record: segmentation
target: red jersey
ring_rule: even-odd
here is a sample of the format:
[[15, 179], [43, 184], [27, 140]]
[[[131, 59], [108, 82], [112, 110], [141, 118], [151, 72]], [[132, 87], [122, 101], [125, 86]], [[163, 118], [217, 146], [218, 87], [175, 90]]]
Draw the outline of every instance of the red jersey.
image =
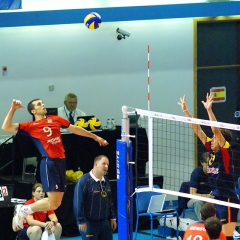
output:
[[[48, 216], [55, 213], [53, 210], [50, 210], [46, 212], [36, 212], [32, 214], [29, 215], [32, 215], [34, 219], [42, 222], [46, 222], [47, 216]], [[31, 199], [24, 203], [26, 204], [23, 205], [28, 205], [34, 203], [35, 201], [33, 197], [32, 199]], [[23, 223], [24, 227], [28, 227], [30, 226], [26, 221]]]
[[43, 157], [58, 158], [60, 159], [65, 158], [64, 148], [62, 142], [60, 130], [61, 127], [69, 127], [70, 123], [69, 120], [67, 120], [61, 117], [57, 116], [47, 116], [46, 118], [39, 120], [31, 122], [24, 122], [20, 124], [19, 125], [18, 133], [24, 134], [30, 136]]
[[[184, 234], [183, 239], [184, 240], [209, 240], [207, 233], [204, 226], [204, 222], [196, 222], [188, 227]], [[226, 240], [226, 237], [222, 231], [220, 234], [220, 240]]]

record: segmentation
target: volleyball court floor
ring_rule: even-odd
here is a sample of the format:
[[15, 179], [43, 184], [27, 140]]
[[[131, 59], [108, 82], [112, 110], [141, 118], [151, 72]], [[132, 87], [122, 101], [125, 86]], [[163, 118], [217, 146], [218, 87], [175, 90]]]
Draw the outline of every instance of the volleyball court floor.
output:
[[[148, 239], [150, 240], [151, 238], [151, 236], [146, 234], [142, 234], [138, 233], [137, 236], [137, 240], [148, 240]], [[80, 240], [82, 239], [81, 236], [77, 236], [79, 237], [72, 237], [62, 238], [60, 239], [67, 240]], [[167, 238], [162, 238], [159, 236], [153, 236], [153, 240], [165, 239]], [[113, 235], [113, 240], [118, 240], [118, 235], [119, 234], [115, 233]], [[154, 235], [157, 235], [157, 229], [154, 229], [153, 231]], [[134, 238], [135, 236], [135, 232], [133, 232], [133, 239], [136, 239]], [[144, 230], [144, 232], [150, 232], [150, 230], [148, 231], [149, 230]]]

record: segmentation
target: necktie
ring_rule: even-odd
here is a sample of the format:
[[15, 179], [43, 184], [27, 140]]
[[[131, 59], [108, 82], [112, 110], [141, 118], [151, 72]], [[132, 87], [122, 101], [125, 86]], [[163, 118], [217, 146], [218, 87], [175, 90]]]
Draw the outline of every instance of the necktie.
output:
[[74, 120], [72, 114], [72, 112], [70, 112], [69, 115], [69, 120], [71, 124], [74, 124]]

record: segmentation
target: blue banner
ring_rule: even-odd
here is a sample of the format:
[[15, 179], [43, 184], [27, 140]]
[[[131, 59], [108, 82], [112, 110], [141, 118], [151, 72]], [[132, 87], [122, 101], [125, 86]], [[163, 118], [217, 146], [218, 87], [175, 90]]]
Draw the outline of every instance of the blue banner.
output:
[[118, 224], [118, 240], [133, 240], [132, 232], [133, 234], [133, 197], [131, 196], [133, 192], [132, 165], [128, 162], [132, 162], [132, 142], [130, 141], [128, 147], [126, 142], [121, 141], [123, 140], [117, 140], [116, 162], [117, 178], [117, 196], [118, 216], [117, 220]]
[[22, 0], [0, 0], [0, 10], [11, 10], [18, 9], [22, 9]]

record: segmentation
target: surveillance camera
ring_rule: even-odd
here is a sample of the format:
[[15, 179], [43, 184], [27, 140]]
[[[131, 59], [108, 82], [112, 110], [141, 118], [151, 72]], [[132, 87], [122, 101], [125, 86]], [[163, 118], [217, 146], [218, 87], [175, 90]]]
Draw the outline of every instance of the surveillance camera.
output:
[[129, 37], [130, 35], [130, 33], [126, 31], [122, 30], [119, 28], [118, 27], [116, 31], [118, 31], [116, 32], [121, 34], [121, 35]]
[[117, 28], [116, 32], [119, 33], [117, 37], [118, 40], [121, 40], [123, 37], [125, 40], [126, 35], [128, 38], [130, 35], [130, 33], [126, 31], [122, 30], [119, 28]]

